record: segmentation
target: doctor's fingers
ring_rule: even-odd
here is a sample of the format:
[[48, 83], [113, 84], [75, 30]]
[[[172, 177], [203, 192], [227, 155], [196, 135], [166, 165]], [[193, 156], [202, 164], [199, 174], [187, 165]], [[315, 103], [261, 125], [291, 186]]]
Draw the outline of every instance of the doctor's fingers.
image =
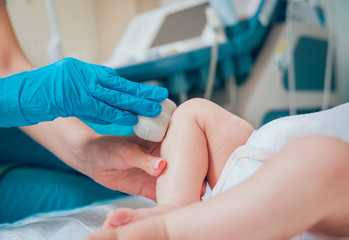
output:
[[99, 81], [102, 86], [106, 88], [129, 94], [137, 97], [140, 98], [146, 99], [157, 102], [165, 100], [168, 96], [168, 89], [157, 86], [152, 86], [135, 82], [130, 81], [121, 77], [111, 75], [110, 77], [104, 78], [100, 78]]
[[114, 123], [125, 126], [131, 126], [136, 125], [138, 121], [137, 117], [133, 114], [129, 112], [121, 110], [117, 108], [111, 106], [97, 99], [91, 99], [86, 105], [86, 107], [83, 112], [76, 114], [76, 117], [92, 122], [102, 124], [109, 124]]
[[95, 91], [91, 92], [94, 98], [95, 98], [113, 107], [136, 114], [137, 115], [142, 115], [148, 117], [154, 117], [161, 113], [162, 109], [161, 105], [157, 102], [144, 99], [131, 95], [127, 93], [120, 92], [116, 90], [112, 90], [107, 88], [105, 88], [100, 85], [98, 86]]
[[82, 120], [92, 123], [103, 125], [108, 125], [112, 123], [104, 121], [100, 119], [99, 118], [99, 117], [84, 116], [82, 115], [78, 117], [81, 121]]
[[100, 65], [96, 65], [94, 66], [108, 75], [106, 76], [116, 77], [114, 76], [119, 77], [120, 77], [120, 76], [116, 70], [112, 68], [106, 66]]

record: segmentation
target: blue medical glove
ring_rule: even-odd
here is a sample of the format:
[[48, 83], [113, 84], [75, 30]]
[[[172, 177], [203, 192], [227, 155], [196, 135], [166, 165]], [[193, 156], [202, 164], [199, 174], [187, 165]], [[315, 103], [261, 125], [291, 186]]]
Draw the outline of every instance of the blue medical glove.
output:
[[166, 99], [168, 95], [168, 91], [164, 88], [145, 85], [129, 81], [119, 76], [115, 70], [107, 67], [87, 63], [71, 58], [67, 58], [50, 65], [37, 69], [2, 78], [0, 78], [0, 127], [26, 126], [38, 123], [44, 121], [51, 121], [58, 117], [77, 117], [90, 122], [106, 124], [113, 123], [130, 126], [137, 124], [137, 117], [134, 115], [140, 115], [152, 117], [158, 115], [161, 111], [161, 107], [158, 102]]

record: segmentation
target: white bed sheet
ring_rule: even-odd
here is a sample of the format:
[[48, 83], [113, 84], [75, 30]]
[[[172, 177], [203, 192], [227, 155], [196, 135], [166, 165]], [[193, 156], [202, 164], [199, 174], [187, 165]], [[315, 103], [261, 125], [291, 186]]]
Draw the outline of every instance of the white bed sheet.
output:
[[110, 211], [121, 207], [138, 208], [155, 206], [154, 202], [145, 198], [133, 196], [99, 203], [84, 207], [66, 211], [58, 211], [34, 215], [19, 221], [12, 224], [0, 224], [0, 239], [23, 240], [29, 239], [44, 240], [62, 240], [60, 239], [78, 240], [85, 239], [87, 235], [101, 227], [105, 219], [106, 214]]

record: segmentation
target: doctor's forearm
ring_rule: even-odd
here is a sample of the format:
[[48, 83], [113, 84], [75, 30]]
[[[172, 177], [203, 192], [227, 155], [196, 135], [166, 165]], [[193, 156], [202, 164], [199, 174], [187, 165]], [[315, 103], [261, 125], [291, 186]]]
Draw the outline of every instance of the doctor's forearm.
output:
[[[58, 119], [52, 122], [47, 122], [28, 127], [22, 127], [21, 129], [56, 155], [68, 163], [72, 158], [75, 146], [80, 142], [75, 139], [87, 133], [93, 131], [80, 121], [77, 119], [70, 118], [72, 119]], [[14, 72], [28, 70], [32, 69], [32, 66], [24, 54], [15, 35], [7, 10], [5, 3], [1, 0], [0, 1], [0, 40], [1, 38], [0, 47], [0, 77]], [[81, 132], [77, 133], [78, 129]]]
[[19, 44], [12, 27], [5, 3], [1, 0], [0, 3], [0, 40], [1, 38], [0, 47], [0, 77], [9, 74], [13, 72], [20, 71], [28, 70], [32, 69], [32, 66], [24, 54]]
[[80, 171], [81, 171], [80, 167], [76, 161], [82, 153], [81, 148], [85, 143], [94, 138], [100, 136], [96, 132], [86, 125], [83, 122], [76, 118], [58, 118], [53, 121], [49, 122], [43, 122], [32, 126], [22, 127], [20, 129], [30, 136], [36, 141], [45, 147], [59, 158], [72, 167]]

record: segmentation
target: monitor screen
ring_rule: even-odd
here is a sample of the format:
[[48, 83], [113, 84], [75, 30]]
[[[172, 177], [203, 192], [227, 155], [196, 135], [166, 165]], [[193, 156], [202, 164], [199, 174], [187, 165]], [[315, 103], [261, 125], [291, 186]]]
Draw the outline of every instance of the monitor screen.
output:
[[153, 42], [151, 48], [175, 42], [192, 38], [197, 37], [201, 35], [205, 27], [207, 21], [206, 19], [205, 10], [209, 3], [205, 3], [181, 11], [170, 14], [166, 17]]

